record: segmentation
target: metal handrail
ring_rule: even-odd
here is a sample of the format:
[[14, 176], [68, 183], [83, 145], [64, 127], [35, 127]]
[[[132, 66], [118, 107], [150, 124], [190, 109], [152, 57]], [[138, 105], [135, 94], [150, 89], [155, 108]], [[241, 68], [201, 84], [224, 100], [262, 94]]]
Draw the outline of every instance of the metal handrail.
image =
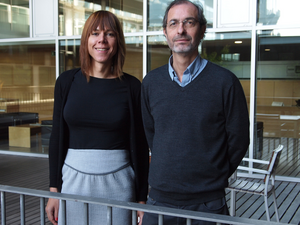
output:
[[25, 212], [24, 195], [38, 197], [40, 198], [40, 224], [45, 225], [45, 198], [51, 198], [60, 199], [62, 204], [61, 204], [63, 220], [63, 224], [65, 224], [66, 201], [75, 201], [84, 203], [85, 207], [85, 211], [86, 225], [88, 225], [88, 204], [93, 204], [102, 205], [107, 207], [107, 215], [108, 221], [107, 225], [112, 225], [112, 208], [121, 208], [131, 210], [133, 219], [132, 224], [136, 225], [137, 221], [136, 216], [138, 211], [140, 211], [158, 214], [158, 225], [163, 225], [163, 216], [174, 216], [184, 218], [186, 218], [186, 224], [191, 225], [191, 220], [200, 220], [214, 222], [217, 224], [226, 223], [224, 224], [241, 225], [284, 225], [284, 223], [271, 222], [230, 216], [185, 210], [142, 204], [132, 202], [128, 202], [98, 198], [67, 194], [57, 193], [48, 191], [38, 190], [12, 186], [0, 185], [1, 197], [1, 225], [6, 225], [6, 216], [5, 193], [10, 193], [19, 194], [20, 196], [21, 225], [25, 224]]

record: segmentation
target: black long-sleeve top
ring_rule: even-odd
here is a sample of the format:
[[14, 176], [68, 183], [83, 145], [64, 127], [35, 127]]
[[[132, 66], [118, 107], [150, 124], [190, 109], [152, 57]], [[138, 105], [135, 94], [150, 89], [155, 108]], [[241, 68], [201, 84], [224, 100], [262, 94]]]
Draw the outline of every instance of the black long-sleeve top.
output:
[[[148, 148], [143, 128], [140, 106], [140, 89], [141, 85], [138, 79], [130, 75], [124, 73], [120, 82], [125, 82], [127, 85], [127, 91], [129, 104], [130, 122], [129, 120], [130, 128], [129, 135], [130, 139], [129, 147], [132, 166], [135, 172], [136, 180], [136, 201], [146, 201], [148, 190], [148, 183], [147, 181], [148, 177], [149, 157]], [[76, 73], [81, 73], [81, 69], [74, 69], [62, 73], [58, 78], [55, 85], [54, 100], [53, 124], [49, 147], [49, 163], [50, 183], [50, 187], [56, 187], [60, 192], [62, 183], [62, 174], [61, 172], [69, 145], [69, 130], [63, 114], [64, 109], [72, 82]]]
[[124, 149], [129, 150], [129, 134], [130, 126], [129, 99], [127, 93], [127, 83], [118, 78], [112, 79], [105, 79], [93, 77], [87, 82], [86, 77], [81, 74], [83, 73], [76, 73], [73, 80], [64, 109], [64, 118], [68, 125], [69, 131], [69, 148], [76, 149], [106, 149], [104, 150]]

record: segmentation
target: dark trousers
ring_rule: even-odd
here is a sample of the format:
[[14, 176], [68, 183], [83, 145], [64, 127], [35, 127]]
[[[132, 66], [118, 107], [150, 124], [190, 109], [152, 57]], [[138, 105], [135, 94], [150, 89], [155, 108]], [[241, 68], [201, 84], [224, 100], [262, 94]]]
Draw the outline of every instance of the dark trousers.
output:
[[[210, 213], [217, 214], [229, 215], [229, 213], [225, 198], [226, 197], [223, 198], [199, 204], [191, 205], [183, 205], [179, 206], [160, 202], [158, 202], [153, 199], [149, 197], [147, 201], [147, 204], [151, 205], [168, 207], [172, 208], [188, 210], [204, 212]], [[166, 225], [186, 225], [186, 219], [184, 218], [175, 217], [171, 216], [165, 216], [164, 214], [163, 219], [163, 224]], [[158, 216], [157, 214], [147, 213], [145, 211], [142, 224], [145, 225], [157, 225], [158, 223]], [[201, 221], [197, 220], [192, 220], [192, 225], [214, 225], [217, 223], [213, 222]]]

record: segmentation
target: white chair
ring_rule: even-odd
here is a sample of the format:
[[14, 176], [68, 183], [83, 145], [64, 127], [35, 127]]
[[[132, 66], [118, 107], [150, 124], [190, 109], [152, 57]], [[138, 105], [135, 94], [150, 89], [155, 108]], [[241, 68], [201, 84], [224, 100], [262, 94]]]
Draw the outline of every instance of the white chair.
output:
[[279, 161], [282, 149], [283, 149], [283, 145], [279, 145], [274, 151], [273, 149], [272, 155], [269, 162], [261, 160], [249, 159], [243, 159], [243, 160], [251, 162], [264, 164], [268, 164], [268, 169], [266, 170], [251, 168], [240, 166], [239, 165], [238, 170], [242, 170], [251, 171], [260, 174], [264, 174], [265, 176], [263, 183], [258, 183], [240, 179], [237, 180], [236, 171], [233, 176], [229, 181], [229, 185], [227, 189], [231, 190], [230, 210], [231, 216], [235, 216], [236, 204], [236, 192], [244, 192], [252, 194], [260, 195], [264, 196], [265, 205], [266, 213], [267, 220], [270, 221], [269, 209], [267, 200], [269, 195], [272, 194], [273, 198], [276, 216], [277, 222], [279, 222], [279, 218], [276, 199], [275, 192], [275, 174]]

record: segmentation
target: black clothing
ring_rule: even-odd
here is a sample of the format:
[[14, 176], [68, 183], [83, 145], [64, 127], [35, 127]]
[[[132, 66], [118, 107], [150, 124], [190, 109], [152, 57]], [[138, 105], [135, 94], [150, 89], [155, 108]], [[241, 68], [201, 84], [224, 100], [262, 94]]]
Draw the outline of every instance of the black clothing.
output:
[[[140, 81], [136, 78], [130, 75], [124, 73], [120, 82], [126, 83], [127, 88], [126, 92], [128, 97], [130, 118], [129, 122], [130, 124], [130, 131], [129, 135], [130, 139], [130, 149], [131, 161], [136, 177], [136, 201], [145, 201], [147, 198], [148, 188], [147, 177], [148, 179], [149, 152], [143, 129], [140, 107]], [[74, 69], [72, 70], [66, 71], [59, 76], [56, 82], [54, 97], [54, 103], [53, 124], [49, 147], [49, 161], [50, 183], [50, 187], [56, 187], [60, 192], [62, 183], [62, 169], [69, 145], [69, 130], [63, 114], [69, 91], [71, 87], [76, 73], [81, 73], [80, 69]]]
[[127, 93], [127, 84], [117, 79], [103, 79], [91, 77], [89, 83], [81, 73], [77, 73], [74, 78], [64, 110], [64, 117], [68, 125], [70, 133], [69, 148], [76, 149], [103, 149], [107, 150], [114, 149], [125, 149], [129, 150], [129, 120], [130, 116], [129, 111], [129, 103]]

